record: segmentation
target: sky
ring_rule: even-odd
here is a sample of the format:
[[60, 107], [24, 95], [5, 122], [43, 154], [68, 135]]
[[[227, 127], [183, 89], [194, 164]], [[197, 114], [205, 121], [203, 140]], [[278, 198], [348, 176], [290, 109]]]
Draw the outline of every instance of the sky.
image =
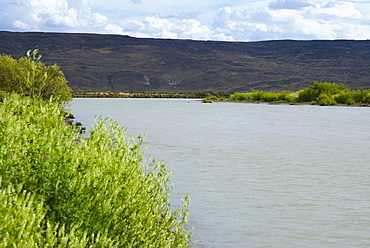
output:
[[81, 33], [120, 34], [143, 38], [162, 38], [228, 41], [252, 41], [288, 39], [303, 40], [324, 39], [328, 40], [341, 39], [354, 39], [359, 40], [370, 39], [370, 1], [366, 0], [339, 1], [321, 0], [233, 0], [229, 1], [223, 0], [0, 0], [0, 30], [7, 31], [27, 32], [31, 31]]

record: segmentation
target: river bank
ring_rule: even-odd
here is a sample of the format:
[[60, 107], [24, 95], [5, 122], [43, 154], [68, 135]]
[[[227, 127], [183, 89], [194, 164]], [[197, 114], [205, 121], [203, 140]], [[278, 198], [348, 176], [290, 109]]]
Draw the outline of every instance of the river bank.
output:
[[212, 96], [223, 97], [227, 97], [231, 96], [228, 93], [222, 92], [203, 91], [195, 92], [112, 92], [108, 91], [106, 92], [84, 91], [73, 91], [72, 94], [74, 98], [189, 98], [193, 99], [200, 98], [204, 98]]
[[345, 86], [327, 82], [320, 82], [322, 83], [315, 82], [314, 84], [298, 91], [294, 92], [285, 90], [281, 92], [269, 92], [257, 90], [253, 90], [250, 92], [237, 92], [231, 95], [227, 98], [224, 97], [212, 96], [204, 98], [202, 102], [208, 103], [216, 100], [236, 102], [243, 102], [260, 103], [260, 102], [272, 104], [281, 104], [279, 103], [296, 105], [301, 104], [306, 104], [326, 106], [338, 105], [343, 106], [370, 106], [370, 90], [365, 89], [359, 90], [351, 90]]
[[271, 102], [251, 101], [241, 101], [221, 100], [216, 100], [202, 99], [202, 103], [215, 103], [219, 102], [228, 103], [226, 102], [233, 103], [239, 103], [254, 104], [258, 104], [277, 105], [297, 105], [295, 106], [304, 105], [313, 105], [328, 106], [332, 106], [351, 107], [370, 107], [370, 105], [369, 103], [349, 104], [333, 104], [329, 105], [321, 104], [316, 104], [308, 102]]

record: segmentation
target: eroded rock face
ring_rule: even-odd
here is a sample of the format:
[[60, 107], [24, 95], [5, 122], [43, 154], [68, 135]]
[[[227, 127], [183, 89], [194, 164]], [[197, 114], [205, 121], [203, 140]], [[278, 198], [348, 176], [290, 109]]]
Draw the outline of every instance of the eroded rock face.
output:
[[183, 92], [207, 90], [231, 92], [257, 90], [275, 91], [290, 90], [295, 91], [310, 85], [315, 81], [325, 81], [343, 84], [352, 89], [370, 88], [370, 71], [367, 67], [370, 63], [370, 41], [289, 41], [291, 40], [260, 42], [227, 42], [151, 39], [141, 39], [117, 35], [42, 33], [22, 33], [0, 32], [0, 54], [9, 54], [16, 58], [23, 56], [30, 49], [39, 49], [40, 53], [45, 64], [58, 64], [67, 78], [72, 89], [80, 90], [136, 92]]

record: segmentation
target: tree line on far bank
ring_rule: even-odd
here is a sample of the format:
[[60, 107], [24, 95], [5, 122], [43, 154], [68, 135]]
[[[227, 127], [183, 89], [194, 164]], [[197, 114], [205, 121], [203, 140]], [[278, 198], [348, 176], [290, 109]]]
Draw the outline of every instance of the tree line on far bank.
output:
[[345, 86], [334, 83], [326, 82], [315, 82], [314, 84], [295, 92], [291, 91], [271, 92], [256, 90], [249, 92], [242, 93], [240, 92], [232, 94], [227, 98], [215, 96], [205, 97], [202, 102], [209, 102], [217, 100], [222, 101], [249, 102], [285, 103], [306, 103], [322, 105], [335, 105], [339, 104], [350, 105], [370, 105], [370, 90], [366, 89], [360, 90], [351, 90]]

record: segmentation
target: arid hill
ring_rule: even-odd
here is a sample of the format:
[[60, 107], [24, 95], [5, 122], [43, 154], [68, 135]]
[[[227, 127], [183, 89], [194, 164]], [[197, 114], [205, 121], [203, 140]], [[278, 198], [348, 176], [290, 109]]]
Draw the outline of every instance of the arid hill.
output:
[[144, 39], [118, 35], [55, 33], [26, 33], [0, 32], [0, 54], [7, 54], [17, 58], [24, 56], [27, 50], [38, 49], [45, 64], [58, 64], [67, 78], [72, 89], [81, 90], [135, 92], [190, 92], [207, 90], [229, 92], [229, 93], [259, 89], [269, 91], [291, 90], [295, 91], [305, 87], [316, 81], [327, 81], [345, 85], [351, 89], [370, 88], [370, 41], [337, 40], [333, 41], [295, 41], [291, 40], [252, 42], [227, 42], [205, 41], [158, 39]]

